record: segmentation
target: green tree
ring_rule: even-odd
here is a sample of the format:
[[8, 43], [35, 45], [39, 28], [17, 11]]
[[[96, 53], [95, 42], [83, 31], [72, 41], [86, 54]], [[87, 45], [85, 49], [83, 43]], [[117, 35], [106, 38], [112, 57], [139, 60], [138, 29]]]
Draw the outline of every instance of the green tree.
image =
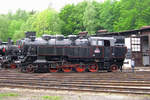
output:
[[83, 21], [84, 27], [87, 29], [85, 30], [89, 32], [89, 34], [94, 34], [96, 30], [97, 25], [96, 22], [97, 24], [96, 17], [96, 9], [94, 5], [93, 5], [91, 1], [87, 1], [88, 3], [86, 8], [85, 9], [84, 16], [83, 17]]
[[21, 25], [25, 22], [22, 20], [12, 20], [10, 23], [8, 28], [9, 32], [9, 37], [11, 37], [19, 30], [20, 30]]
[[26, 31], [35, 31], [37, 32], [37, 36], [41, 36], [41, 35], [46, 33], [47, 34], [59, 34], [61, 33], [60, 30], [61, 21], [58, 16], [58, 13], [54, 10], [50, 8], [48, 9], [47, 9], [41, 12], [34, 13], [34, 15], [30, 16], [27, 21], [23, 24], [22, 25], [20, 31], [22, 33], [24, 33]]
[[116, 31], [120, 31], [134, 29], [138, 29], [143, 26], [148, 25], [150, 24], [150, 19], [149, 21], [150, 13], [150, 6], [149, 8], [150, 1], [148, 0], [121, 0], [120, 3], [121, 8], [120, 11], [120, 15], [119, 20], [115, 22], [114, 29]]
[[85, 1], [80, 3], [79, 3], [76, 5], [72, 5], [74, 4], [70, 5], [70, 4], [65, 6], [61, 11], [59, 14], [60, 19], [63, 21], [63, 25], [60, 26], [62, 26], [61, 29], [62, 34], [67, 35], [74, 34], [78, 34], [78, 32], [83, 31], [85, 31], [85, 28], [83, 24], [83, 18], [86, 6], [87, 6], [87, 2]]
[[64, 22], [62, 23], [61, 27], [62, 25], [61, 30], [62, 34], [67, 35], [74, 33], [73, 32], [73, 27], [75, 26], [72, 19], [72, 15], [74, 7], [74, 5], [66, 5], [61, 11], [59, 14], [60, 19]]
[[19, 33], [21, 29], [22, 26], [32, 14], [31, 13], [24, 10], [19, 9], [15, 12], [17, 13], [12, 14], [11, 12], [8, 12], [7, 16], [9, 20], [8, 31], [8, 33], [6, 33], [10, 36], [8, 37], [12, 37], [14, 41], [15, 40], [18, 39], [13, 37], [18, 37], [18, 34], [20, 37], [21, 32], [19, 35]]
[[0, 40], [5, 41], [7, 41], [9, 36], [8, 33], [8, 29], [9, 21], [7, 17], [3, 15], [0, 15]]
[[47, 33], [48, 34], [60, 34], [60, 20], [56, 11], [52, 9], [47, 9], [43, 11], [37, 14], [36, 13], [36, 17], [32, 24], [32, 28], [39, 34], [36, 35], [41, 36], [43, 34]]
[[101, 8], [100, 9], [99, 16], [100, 20], [99, 20], [101, 24], [101, 27], [102, 25], [103, 29], [106, 29], [111, 32], [115, 30], [113, 30], [114, 23], [120, 16], [119, 17], [120, 13], [120, 10], [119, 12], [120, 8], [118, 2], [119, 1], [113, 0], [106, 0], [105, 2], [100, 4]]
[[102, 29], [106, 29], [111, 32], [116, 31], [120, 31], [134, 29], [138, 29], [143, 26], [148, 25], [150, 25], [150, 19], [149, 21], [150, 15], [150, 0], [106, 0], [103, 2], [97, 2], [94, 0], [86, 0], [84, 1], [79, 3], [75, 5], [73, 4], [66, 5], [65, 7], [61, 9], [60, 13], [59, 13], [54, 10], [50, 8], [44, 10], [40, 12], [32, 11], [28, 12], [24, 10], [19, 9], [15, 12], [17, 13], [8, 12], [8, 14], [0, 14], [0, 37], [3, 41], [7, 41], [7, 37], [12, 37], [14, 41], [15, 40], [19, 39], [24, 37], [24, 32], [29, 31], [35, 31], [37, 32], [37, 36], [41, 36], [41, 35], [46, 33], [49, 34], [58, 34], [60, 33], [64, 35], [77, 34], [81, 31], [87, 31], [91, 34], [94, 34], [97, 30]]

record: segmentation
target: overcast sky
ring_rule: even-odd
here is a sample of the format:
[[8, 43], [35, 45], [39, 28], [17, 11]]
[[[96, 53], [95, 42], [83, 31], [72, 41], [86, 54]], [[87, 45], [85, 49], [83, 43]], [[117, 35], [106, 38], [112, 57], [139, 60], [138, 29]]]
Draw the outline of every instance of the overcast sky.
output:
[[[76, 4], [79, 2], [83, 1], [85, 0], [0, 0], [0, 13], [6, 14], [8, 11], [16, 12], [15, 11], [20, 8], [21, 9], [29, 11], [33, 10], [37, 10], [41, 11], [47, 8], [49, 4], [52, 8], [55, 8], [58, 12], [64, 5], [73, 3]], [[96, 0], [99, 1], [104, 1], [102, 0]]]

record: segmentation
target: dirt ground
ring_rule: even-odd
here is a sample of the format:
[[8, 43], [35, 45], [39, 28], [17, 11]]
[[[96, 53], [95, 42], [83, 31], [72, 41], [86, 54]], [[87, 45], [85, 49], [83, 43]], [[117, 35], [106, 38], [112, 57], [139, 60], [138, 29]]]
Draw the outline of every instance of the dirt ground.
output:
[[[80, 92], [64, 91], [45, 90], [35, 90], [25, 89], [9, 88], [0, 88], [0, 100], [150, 100], [150, 95], [141, 95], [125, 94], [120, 94], [104, 93], [94, 93]], [[146, 68], [145, 67], [143, 68], [136, 68], [138, 72], [139, 71], [150, 71], [150, 67]], [[125, 72], [127, 71], [125, 70], [124, 70]]]
[[0, 100], [150, 100], [150, 95], [141, 95], [125, 94], [118, 94], [102, 93], [90, 93], [78, 92], [66, 91], [62, 91], [46, 90], [38, 90], [22, 89], [18, 89], [4, 88], [0, 88]]

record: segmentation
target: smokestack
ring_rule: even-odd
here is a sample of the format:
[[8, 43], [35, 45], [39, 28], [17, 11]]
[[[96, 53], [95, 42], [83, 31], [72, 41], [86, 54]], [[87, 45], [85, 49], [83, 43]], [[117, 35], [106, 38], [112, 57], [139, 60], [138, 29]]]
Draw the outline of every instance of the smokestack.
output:
[[10, 38], [8, 38], [8, 45], [12, 45], [13, 43], [12, 39]]
[[29, 32], [25, 32], [25, 34], [26, 38], [30, 38], [30, 36], [36, 36], [36, 32], [34, 31], [27, 31]]

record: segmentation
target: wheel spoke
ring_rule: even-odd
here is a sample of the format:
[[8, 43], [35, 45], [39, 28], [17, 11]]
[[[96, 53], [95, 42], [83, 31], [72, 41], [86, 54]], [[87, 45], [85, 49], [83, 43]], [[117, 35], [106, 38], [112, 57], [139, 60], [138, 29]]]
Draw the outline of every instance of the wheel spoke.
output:
[[110, 70], [113, 72], [116, 72], [118, 70], [118, 66], [115, 64], [114, 64], [110, 66]]
[[96, 64], [90, 64], [88, 67], [89, 71], [92, 72], [97, 72], [98, 70], [98, 65]]
[[13, 62], [10, 66], [10, 68], [15, 69], [17, 67], [15, 63], [14, 65]]
[[63, 71], [66, 72], [71, 72], [72, 70], [72, 66], [68, 65], [64, 65], [62, 68]]
[[31, 64], [27, 66], [26, 71], [29, 72], [34, 72], [34, 66]]
[[85, 70], [85, 65], [79, 65], [79, 64], [75, 66], [77, 68], [75, 68], [77, 72], [84, 72]]
[[54, 73], [58, 72], [58, 68], [50, 68], [49, 71], [53, 73]]

